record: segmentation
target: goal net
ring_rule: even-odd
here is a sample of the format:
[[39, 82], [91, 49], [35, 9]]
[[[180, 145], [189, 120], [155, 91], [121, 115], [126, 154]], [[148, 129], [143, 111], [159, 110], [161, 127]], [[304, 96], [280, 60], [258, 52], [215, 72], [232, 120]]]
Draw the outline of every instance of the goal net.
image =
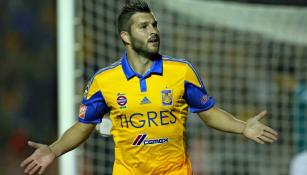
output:
[[[269, 145], [261, 145], [237, 135], [225, 133], [212, 129], [203, 124], [196, 115], [190, 114], [187, 124], [189, 153], [192, 161], [194, 173], [198, 175], [251, 175], [268, 174], [273, 175], [288, 174], [291, 158], [297, 153], [307, 148], [307, 111], [306, 107], [307, 91], [307, 24], [306, 20], [307, 8], [280, 6], [273, 6], [215, 1], [183, 0], [153, 0], [149, 1], [158, 21], [161, 35], [161, 53], [179, 58], [186, 58], [195, 65], [200, 73], [210, 95], [216, 99], [218, 106], [230, 112], [240, 119], [245, 120], [266, 109], [269, 113], [263, 122], [267, 123], [279, 132], [279, 139], [276, 143]], [[112, 63], [120, 58], [124, 50], [122, 43], [117, 33], [116, 18], [125, 0], [77, 0], [75, 6], [76, 24], [75, 28], [76, 38], [76, 65], [77, 99], [81, 99], [84, 87], [89, 78], [95, 71]], [[114, 145], [111, 137], [107, 138], [101, 136], [95, 131], [78, 152], [78, 173], [84, 175], [104, 175], [111, 174], [114, 157], [113, 150]], [[78, 100], [75, 105], [80, 105]]]

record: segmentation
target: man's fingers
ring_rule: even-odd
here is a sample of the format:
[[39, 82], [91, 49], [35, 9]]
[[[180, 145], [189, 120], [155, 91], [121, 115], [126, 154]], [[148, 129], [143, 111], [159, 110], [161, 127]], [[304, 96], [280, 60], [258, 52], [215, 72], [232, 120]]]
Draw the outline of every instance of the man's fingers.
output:
[[37, 172], [37, 170], [41, 167], [38, 165], [36, 165], [30, 172], [29, 174], [31, 175]]
[[264, 144], [264, 143], [261, 139], [257, 138], [254, 138], [254, 141], [258, 142], [256, 143]]
[[263, 141], [271, 143], [275, 142], [274, 141], [273, 139], [263, 136], [259, 136], [261, 137], [257, 137], [259, 138]]
[[34, 148], [39, 148], [42, 144], [37, 143], [32, 141], [28, 141], [28, 145]]
[[22, 167], [23, 167], [28, 164], [32, 161], [32, 156], [29, 157], [23, 161], [20, 165]]
[[267, 113], [267, 111], [265, 110], [263, 111], [256, 116], [254, 117], [258, 120], [259, 120], [263, 118]]
[[271, 134], [273, 133], [267, 132], [266, 131], [262, 134], [266, 137], [274, 140], [277, 140], [277, 138], [276, 134]]
[[42, 166], [39, 172], [40, 175], [43, 174], [44, 170], [45, 172], [46, 166]]
[[273, 129], [267, 126], [263, 129], [266, 131], [276, 136], [279, 134]]
[[[33, 160], [32, 156], [33, 158], [33, 154], [30, 156], [21, 163], [20, 166], [23, 167], [31, 162]], [[32, 147], [37, 149], [38, 148], [43, 144], [36, 143], [32, 141], [28, 141], [28, 145]]]
[[37, 162], [36, 164], [33, 160], [26, 168], [24, 172], [25, 173], [29, 173], [31, 169], [33, 169], [37, 164]]

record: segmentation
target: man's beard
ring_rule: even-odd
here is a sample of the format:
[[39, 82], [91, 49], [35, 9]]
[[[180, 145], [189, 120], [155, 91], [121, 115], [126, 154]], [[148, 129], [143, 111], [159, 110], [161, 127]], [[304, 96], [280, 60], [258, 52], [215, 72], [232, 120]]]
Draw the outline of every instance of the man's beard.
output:
[[149, 46], [144, 44], [146, 43], [142, 43], [137, 41], [133, 41], [131, 47], [132, 45], [132, 49], [137, 53], [138, 53], [138, 54], [151, 59], [156, 57], [159, 53], [159, 45], [157, 49], [151, 51], [147, 46]]

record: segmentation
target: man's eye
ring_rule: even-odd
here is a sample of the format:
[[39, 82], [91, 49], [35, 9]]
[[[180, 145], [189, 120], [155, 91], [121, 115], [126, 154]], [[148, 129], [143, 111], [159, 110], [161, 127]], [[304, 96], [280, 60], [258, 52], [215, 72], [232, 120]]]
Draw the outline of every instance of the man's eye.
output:
[[140, 27], [141, 29], [145, 29], [146, 27], [146, 25], [141, 25]]

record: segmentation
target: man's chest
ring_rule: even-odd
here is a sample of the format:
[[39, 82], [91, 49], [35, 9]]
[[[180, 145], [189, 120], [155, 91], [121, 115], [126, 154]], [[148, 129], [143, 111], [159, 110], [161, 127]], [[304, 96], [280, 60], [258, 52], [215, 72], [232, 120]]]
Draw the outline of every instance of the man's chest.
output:
[[[179, 123], [178, 115], [185, 104], [183, 97], [184, 91], [184, 82], [179, 77], [170, 79], [167, 79], [161, 76], [153, 76], [146, 79], [145, 82], [136, 77], [128, 81], [123, 81], [111, 89], [103, 91], [103, 94], [107, 104], [110, 109], [111, 119], [115, 125], [121, 128], [134, 129], [163, 127], [171, 127], [171, 126]], [[141, 89], [146, 89], [145, 91]]]
[[102, 94], [103, 94], [105, 99], [108, 106], [111, 110], [121, 111], [121, 113], [134, 113], [140, 110], [154, 110], [152, 111], [161, 110], [171, 110], [179, 101], [183, 99], [184, 89], [184, 84], [183, 80], [176, 78], [171, 79], [160, 76], [153, 76], [146, 79], [139, 79], [138, 77], [134, 77], [133, 79], [114, 82], [113, 83], [112, 87], [103, 90]]

